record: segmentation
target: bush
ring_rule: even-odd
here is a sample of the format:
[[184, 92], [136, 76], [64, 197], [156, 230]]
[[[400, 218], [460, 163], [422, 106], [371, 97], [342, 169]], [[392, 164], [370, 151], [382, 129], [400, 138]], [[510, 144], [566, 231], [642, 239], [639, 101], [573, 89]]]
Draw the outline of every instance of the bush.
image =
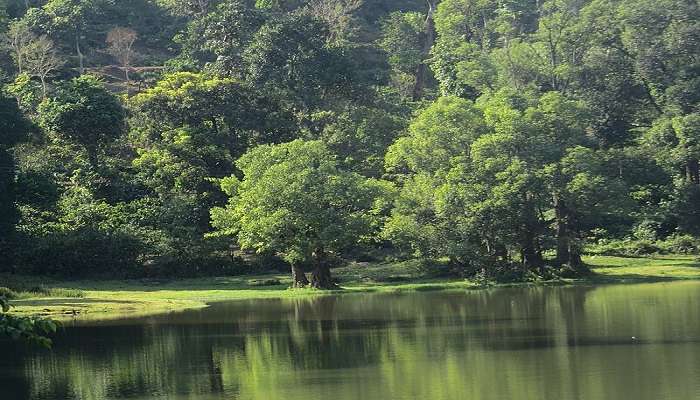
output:
[[507, 283], [522, 282], [528, 280], [529, 277], [527, 272], [520, 264], [500, 261], [493, 263], [487, 267], [479, 270], [473, 275], [472, 279], [479, 284], [486, 285], [492, 283]]
[[10, 300], [15, 299], [18, 297], [18, 293], [11, 289], [6, 287], [0, 287], [0, 297], [4, 297], [6, 300]]
[[616, 239], [601, 239], [595, 244], [587, 245], [586, 252], [590, 254], [617, 256], [640, 256], [658, 254], [680, 254], [695, 255], [700, 254], [700, 239], [687, 235], [672, 235], [664, 240], [632, 239], [634, 238]]
[[80, 298], [84, 298], [84, 292], [78, 289], [52, 288], [48, 288], [42, 285], [29, 288], [26, 292], [30, 293], [37, 296], [44, 297], [57, 297]]
[[700, 239], [689, 235], [674, 235], [661, 242], [660, 245], [664, 252], [671, 254], [681, 254], [696, 255], [700, 254]]
[[54, 232], [38, 237], [27, 238], [24, 245], [18, 249], [16, 256], [21, 272], [36, 274], [71, 277], [75, 278], [79, 277], [103, 275], [118, 276], [125, 276], [132, 275], [139, 264], [138, 259], [142, 251], [142, 242], [136, 237], [124, 232], [117, 232], [109, 234], [90, 228], [83, 228], [76, 230]]

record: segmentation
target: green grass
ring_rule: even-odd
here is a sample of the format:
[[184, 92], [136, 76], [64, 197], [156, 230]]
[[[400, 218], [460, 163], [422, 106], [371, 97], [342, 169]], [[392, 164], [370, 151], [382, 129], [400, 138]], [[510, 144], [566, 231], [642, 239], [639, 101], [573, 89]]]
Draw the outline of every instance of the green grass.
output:
[[[84, 320], [110, 319], [137, 316], [204, 307], [210, 302], [243, 299], [286, 298], [324, 295], [337, 293], [446, 290], [462, 290], [479, 288], [477, 284], [463, 279], [435, 277], [436, 271], [440, 271], [440, 265], [427, 265], [418, 261], [407, 261], [395, 263], [369, 264], [356, 263], [334, 270], [335, 277], [339, 279], [343, 291], [321, 291], [309, 289], [288, 289], [291, 282], [287, 274], [271, 274], [255, 276], [226, 277], [187, 279], [168, 281], [146, 280], [111, 281], [76, 281], [68, 282], [32, 277], [0, 276], [0, 286], [44, 289], [33, 291], [20, 291], [12, 312], [24, 315], [32, 314], [48, 316], [61, 320], [77, 318]], [[592, 256], [585, 259], [595, 273], [589, 277], [575, 280], [559, 280], [540, 284], [613, 283], [700, 279], [700, 260], [691, 256], [670, 256], [647, 258], [631, 258], [600, 256]]]
[[700, 259], [696, 256], [675, 256], [657, 256], [640, 258], [605, 256], [592, 256], [585, 259], [586, 263], [590, 265], [595, 274], [592, 279], [598, 281], [627, 282], [677, 280], [700, 279]]

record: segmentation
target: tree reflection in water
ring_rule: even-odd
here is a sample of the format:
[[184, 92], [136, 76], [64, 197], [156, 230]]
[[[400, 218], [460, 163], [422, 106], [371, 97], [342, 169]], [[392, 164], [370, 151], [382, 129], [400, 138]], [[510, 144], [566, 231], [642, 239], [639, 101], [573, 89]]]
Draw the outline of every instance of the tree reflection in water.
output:
[[122, 398], [205, 399], [376, 399], [542, 399], [587, 398], [689, 399], [700, 391], [696, 378], [700, 375], [700, 300], [697, 295], [700, 283], [686, 283], [591, 287], [533, 287], [460, 292], [327, 296], [299, 299], [252, 301], [216, 304], [208, 309], [157, 317], [67, 328], [56, 340], [53, 351], [4, 348], [0, 369], [0, 383], [7, 396], [2, 399], [97, 399]]

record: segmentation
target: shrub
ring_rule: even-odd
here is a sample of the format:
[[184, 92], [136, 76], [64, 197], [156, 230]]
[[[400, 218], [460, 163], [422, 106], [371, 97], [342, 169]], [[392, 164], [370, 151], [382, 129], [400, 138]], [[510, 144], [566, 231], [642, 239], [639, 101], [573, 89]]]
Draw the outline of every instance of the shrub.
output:
[[38, 237], [34, 237], [18, 250], [17, 262], [23, 272], [34, 274], [41, 274], [70, 277], [81, 277], [107, 274], [120, 276], [131, 275], [138, 265], [138, 258], [142, 251], [142, 242], [136, 237], [124, 232], [117, 232], [109, 234], [90, 228], [83, 228], [76, 230], [54, 232]]
[[640, 256], [656, 254], [700, 254], [700, 239], [689, 235], [679, 235], [670, 236], [664, 240], [655, 240], [626, 238], [622, 239], [601, 239], [596, 243], [587, 246], [586, 252], [590, 254], [618, 256]]
[[15, 291], [9, 288], [5, 287], [0, 287], [0, 297], [3, 297], [8, 300], [17, 299], [18, 295]]
[[700, 254], [700, 239], [689, 235], [674, 235], [660, 243], [660, 247], [667, 253], [676, 254], [684, 254], [695, 255]]

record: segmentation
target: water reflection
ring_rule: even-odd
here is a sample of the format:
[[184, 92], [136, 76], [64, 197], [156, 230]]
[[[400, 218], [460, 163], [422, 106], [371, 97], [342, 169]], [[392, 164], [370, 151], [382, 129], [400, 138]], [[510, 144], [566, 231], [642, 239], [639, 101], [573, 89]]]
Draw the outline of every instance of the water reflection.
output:
[[621, 286], [496, 289], [488, 291], [345, 296], [224, 303], [206, 309], [159, 317], [67, 328], [56, 340], [53, 352], [4, 347], [0, 370], [3, 399], [110, 399], [114, 398], [215, 399], [431, 399], [700, 399], [700, 283], [694, 282]]

